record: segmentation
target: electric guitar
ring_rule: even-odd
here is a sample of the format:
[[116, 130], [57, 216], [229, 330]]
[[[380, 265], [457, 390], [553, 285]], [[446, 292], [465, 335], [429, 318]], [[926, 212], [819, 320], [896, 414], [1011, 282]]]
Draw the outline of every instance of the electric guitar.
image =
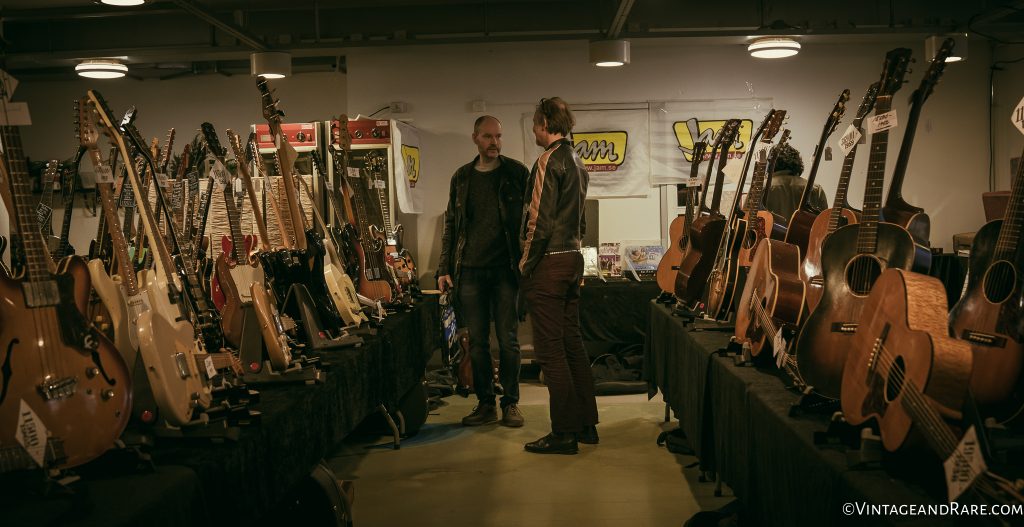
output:
[[966, 292], [951, 310], [949, 318], [949, 330], [952, 335], [970, 344], [974, 360], [974, 367], [970, 380], [971, 392], [984, 415], [994, 417], [1003, 424], [1020, 423], [1024, 410], [1024, 296], [1023, 275], [1024, 259], [1020, 234], [1024, 225], [1024, 163], [1019, 162], [1013, 182], [1010, 199], [1003, 219], [988, 222], [976, 233], [971, 250]]
[[78, 179], [78, 168], [85, 153], [85, 148], [79, 148], [76, 154], [74, 162], [70, 169], [64, 171], [64, 180], [62, 186], [62, 202], [64, 207], [61, 231], [57, 247], [53, 255], [54, 259], [59, 259], [76, 254], [76, 250], [70, 243], [70, 229], [73, 217], [74, 201], [76, 189], [76, 183]]
[[931, 265], [930, 235], [930, 218], [921, 207], [912, 206], [905, 201], [902, 195], [902, 189], [917, 126], [923, 105], [938, 83], [945, 68], [946, 60], [953, 52], [954, 42], [953, 38], [947, 38], [933, 59], [920, 84], [911, 97], [911, 107], [907, 120], [906, 127], [885, 204], [881, 212], [884, 221], [896, 224], [908, 230], [914, 238], [916, 244], [914, 270], [918, 272], [927, 273]]
[[887, 269], [879, 277], [866, 303], [864, 315], [850, 345], [842, 378], [842, 410], [847, 421], [856, 426], [872, 418], [877, 420], [884, 448], [889, 451], [910, 447], [914, 436], [921, 437], [942, 460], [958, 456], [959, 465], [976, 478], [968, 490], [985, 502], [1003, 504], [1024, 502], [1021, 492], [1006, 480], [987, 471], [977, 472], [958, 449], [960, 439], [947, 421], [962, 421], [961, 409], [967, 395], [972, 366], [970, 343], [947, 336], [946, 330], [946, 295], [942, 283], [935, 278], [898, 269]]
[[[669, 234], [670, 244], [665, 254], [660, 261], [656, 275], [657, 281], [662, 290], [667, 293], [673, 293], [675, 280], [686, 247], [689, 227], [694, 218], [694, 209], [697, 205], [699, 186], [687, 184], [685, 190], [685, 211], [672, 220], [669, 227]], [[690, 176], [691, 181], [699, 177], [699, 166], [702, 160], [707, 146], [707, 142], [697, 141], [693, 146]]]
[[[858, 222], [858, 214], [844, 206], [847, 201], [848, 189], [857, 149], [857, 142], [855, 141], [844, 159], [832, 208], [824, 210], [816, 217], [809, 231], [806, 254], [801, 264], [800, 275], [806, 289], [807, 308], [809, 312], [814, 311], [820, 301], [824, 284], [821, 270], [822, 246], [825, 239], [842, 226]], [[873, 109], [879, 83], [874, 83], [868, 88], [851, 126], [859, 131], [863, 121]], [[823, 134], [826, 138], [841, 118], [841, 113], [837, 116], [834, 109], [827, 122]]]
[[[56, 468], [75, 467], [98, 457], [116, 444], [130, 417], [132, 398], [130, 374], [122, 357], [108, 339], [88, 323], [86, 315], [90, 284], [85, 262], [76, 256], [64, 259], [53, 273], [32, 200], [31, 186], [18, 129], [4, 125], [0, 130], [3, 159], [0, 163], [0, 185], [10, 189], [15, 228], [19, 235], [25, 260], [23, 271], [17, 278], [0, 277], [0, 344], [0, 423], [0, 445], [13, 446], [23, 442], [41, 442], [46, 449], [49, 436], [63, 441], [64, 460], [47, 460]], [[0, 97], [0, 108], [4, 103], [5, 97]]]
[[37, 213], [41, 224], [41, 232], [47, 245], [47, 249], [50, 253], [51, 257], [55, 257], [56, 253], [59, 249], [60, 239], [53, 235], [52, 222], [52, 212], [54, 188], [59, 182], [61, 168], [61, 164], [59, 160], [51, 160], [46, 163], [45, 168], [40, 178], [42, 186], [42, 196], [36, 208]]
[[413, 286], [415, 282], [415, 264], [411, 254], [403, 245], [404, 228], [400, 225], [392, 228], [388, 194], [386, 188], [388, 180], [387, 171], [387, 159], [371, 150], [365, 158], [365, 168], [372, 184], [369, 186], [371, 194], [375, 194], [378, 201], [383, 231], [377, 231], [375, 225], [370, 226], [371, 234], [386, 243], [385, 258], [390, 268], [392, 281], [397, 293]]
[[[154, 251], [154, 268], [145, 274], [144, 291], [150, 308], [137, 317], [139, 349], [162, 419], [171, 425], [180, 426], [192, 421], [194, 411], [209, 408], [212, 402], [211, 390], [205, 373], [201, 373], [197, 365], [197, 356], [206, 350], [191, 321], [194, 316], [182, 287], [182, 282], [164, 239], [158, 233], [149, 200], [143, 200], [141, 178], [132, 163], [125, 163], [132, 189], [150, 244]], [[128, 142], [102, 95], [91, 89], [87, 94], [109, 139], [118, 149], [123, 160], [130, 159]]]
[[[807, 319], [796, 343], [796, 353], [801, 376], [823, 396], [838, 398], [845, 358], [869, 293], [876, 279], [887, 268], [910, 269], [914, 256], [913, 240], [905, 229], [879, 220], [889, 130], [880, 130], [872, 135], [862, 218], [860, 223], [841, 227], [825, 240], [822, 247], [822, 272], [824, 287], [821, 303]], [[910, 59], [910, 49], [896, 48], [886, 55], [875, 105], [876, 115], [889, 112], [893, 95], [901, 87]]]

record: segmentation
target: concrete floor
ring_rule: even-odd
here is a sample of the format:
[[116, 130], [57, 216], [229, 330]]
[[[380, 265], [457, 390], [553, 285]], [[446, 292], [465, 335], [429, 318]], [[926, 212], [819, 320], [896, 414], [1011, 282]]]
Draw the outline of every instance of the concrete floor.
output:
[[675, 428], [676, 423], [663, 423], [664, 405], [659, 396], [648, 402], [645, 395], [598, 397], [601, 422], [599, 426], [600, 445], [582, 445], [579, 455], [529, 455], [522, 446], [550, 431], [546, 387], [536, 384], [523, 384], [520, 407], [527, 423], [522, 429], [510, 429], [496, 424], [468, 429], [460, 424], [461, 418], [472, 410], [476, 398], [445, 397], [445, 405], [432, 414], [418, 435], [403, 441], [401, 450], [394, 451], [384, 437], [352, 438], [329, 464], [340, 479], [355, 480], [354, 520], [357, 527], [431, 526], [530, 527], [577, 525], [592, 527], [620, 526], [643, 527], [679, 526], [697, 511], [718, 509], [733, 499], [727, 487], [722, 498], [713, 497], [713, 483], [700, 483], [694, 457], [676, 455], [655, 444], [660, 431]]

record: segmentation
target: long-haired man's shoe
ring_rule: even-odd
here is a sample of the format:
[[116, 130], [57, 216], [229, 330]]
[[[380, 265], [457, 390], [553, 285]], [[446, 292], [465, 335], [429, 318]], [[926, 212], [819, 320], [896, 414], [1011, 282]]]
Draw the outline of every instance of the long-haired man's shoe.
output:
[[562, 434], [553, 432], [535, 441], [525, 444], [525, 450], [532, 453], [549, 454], [578, 454], [578, 446], [575, 434], [570, 433]]
[[462, 419], [463, 426], [478, 426], [497, 422], [498, 418], [495, 404], [480, 403], [473, 409], [472, 413]]
[[590, 444], [599, 444], [599, 438], [598, 433], [594, 425], [584, 427], [583, 431], [578, 434], [577, 438], [579, 443]]

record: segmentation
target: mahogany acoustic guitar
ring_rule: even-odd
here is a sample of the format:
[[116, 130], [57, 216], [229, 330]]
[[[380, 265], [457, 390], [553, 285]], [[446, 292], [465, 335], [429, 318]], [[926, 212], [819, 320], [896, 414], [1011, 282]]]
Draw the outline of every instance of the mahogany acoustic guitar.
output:
[[[687, 184], [683, 193], [685, 197], [685, 211], [672, 220], [669, 227], [669, 234], [670, 244], [659, 264], [656, 276], [659, 287], [665, 292], [670, 293], [674, 292], [675, 279], [687, 244], [689, 227], [694, 218], [694, 210], [698, 203], [700, 187], [696, 185]], [[691, 181], [699, 177], [699, 166], [703, 158], [707, 145], [704, 141], [698, 141], [693, 146], [690, 176]]]

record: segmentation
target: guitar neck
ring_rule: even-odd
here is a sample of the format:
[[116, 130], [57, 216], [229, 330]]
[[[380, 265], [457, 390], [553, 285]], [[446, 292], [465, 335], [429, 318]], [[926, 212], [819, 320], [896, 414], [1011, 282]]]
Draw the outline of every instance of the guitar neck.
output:
[[292, 226], [296, 250], [303, 250], [307, 248], [305, 236], [303, 234], [304, 226], [306, 219], [301, 207], [296, 189], [296, 183], [291, 171], [291, 165], [294, 160], [291, 156], [292, 150], [278, 124], [271, 123], [271, 129], [279, 140], [281, 145], [278, 150], [276, 158], [285, 189], [285, 196], [288, 202], [289, 216]]
[[[132, 268], [127, 243], [121, 231], [115, 207], [112, 183], [96, 183], [103, 215], [101, 218], [107, 227], [107, 232], [110, 237], [111, 245], [118, 267], [118, 271], [128, 296], [135, 296], [138, 292], [138, 283]], [[105, 168], [98, 149], [90, 149], [90, 157], [97, 173]]]
[[84, 150], [80, 150], [81, 154], [77, 155], [72, 169], [68, 171], [64, 184], [62, 187], [64, 203], [64, 213], [60, 237], [60, 243], [59, 256], [62, 257], [70, 255], [70, 243], [69, 241], [71, 222], [72, 224], [74, 199], [77, 179], [76, 174]]
[[[913, 102], [905, 126], [905, 130], [893, 174], [893, 178], [886, 197], [886, 207], [896, 206], [903, 208], [910, 208], [903, 198], [902, 189], [919, 119], [924, 102], [924, 97], [919, 90], [915, 91], [912, 97]], [[919, 210], [924, 210], [917, 207], [912, 208]]]
[[[877, 230], [881, 205], [889, 134], [888, 130], [876, 132], [872, 135], [871, 150], [868, 166], [862, 217], [859, 225], [858, 246], [858, 253], [865, 254], [874, 253], [877, 247]], [[890, 111], [892, 95], [877, 96], [875, 104], [876, 116]]]
[[710, 189], [711, 178], [718, 152], [720, 151], [721, 143], [717, 141], [712, 147], [702, 186], [700, 201], [700, 211], [711, 211], [708, 207], [707, 200]]
[[1022, 202], [1024, 198], [1024, 161], [1020, 161], [1018, 165], [1011, 189], [1011, 194], [997, 241], [995, 252], [996, 260], [1002, 259], [1011, 260], [1018, 249], [1022, 224], [1024, 224], [1024, 206]]
[[261, 209], [258, 202], [255, 189], [249, 169], [249, 165], [242, 150], [239, 136], [229, 129], [226, 132], [238, 165], [238, 169], [246, 189], [256, 225], [260, 238], [261, 247], [263, 251], [267, 251], [271, 250], [270, 239], [266, 224], [260, 211]]
[[[828, 227], [828, 233], [832, 233], [838, 228], [843, 209], [847, 202], [849, 184], [852, 174], [857, 151], [857, 143], [855, 142], [845, 157], [843, 163], [832, 208], [830, 212]], [[863, 122], [863, 118], [856, 118], [853, 123], [853, 127], [859, 130]]]
[[0, 133], [3, 143], [3, 150], [6, 161], [6, 174], [15, 208], [17, 230], [21, 239], [25, 262], [25, 280], [30, 283], [51, 280], [50, 267], [51, 263], [39, 227], [38, 215], [31, 205], [32, 192], [18, 128], [11, 126], [1, 126]]
[[[719, 154], [717, 172], [714, 192], [711, 206], [711, 210], [716, 213], [721, 214], [720, 206], [725, 180], [725, 174], [724, 169], [728, 161], [728, 156], [732, 141], [724, 141]], [[742, 187], [744, 178], [742, 173], [740, 179], [737, 185], [737, 194]], [[732, 217], [734, 210], [729, 212]]]

